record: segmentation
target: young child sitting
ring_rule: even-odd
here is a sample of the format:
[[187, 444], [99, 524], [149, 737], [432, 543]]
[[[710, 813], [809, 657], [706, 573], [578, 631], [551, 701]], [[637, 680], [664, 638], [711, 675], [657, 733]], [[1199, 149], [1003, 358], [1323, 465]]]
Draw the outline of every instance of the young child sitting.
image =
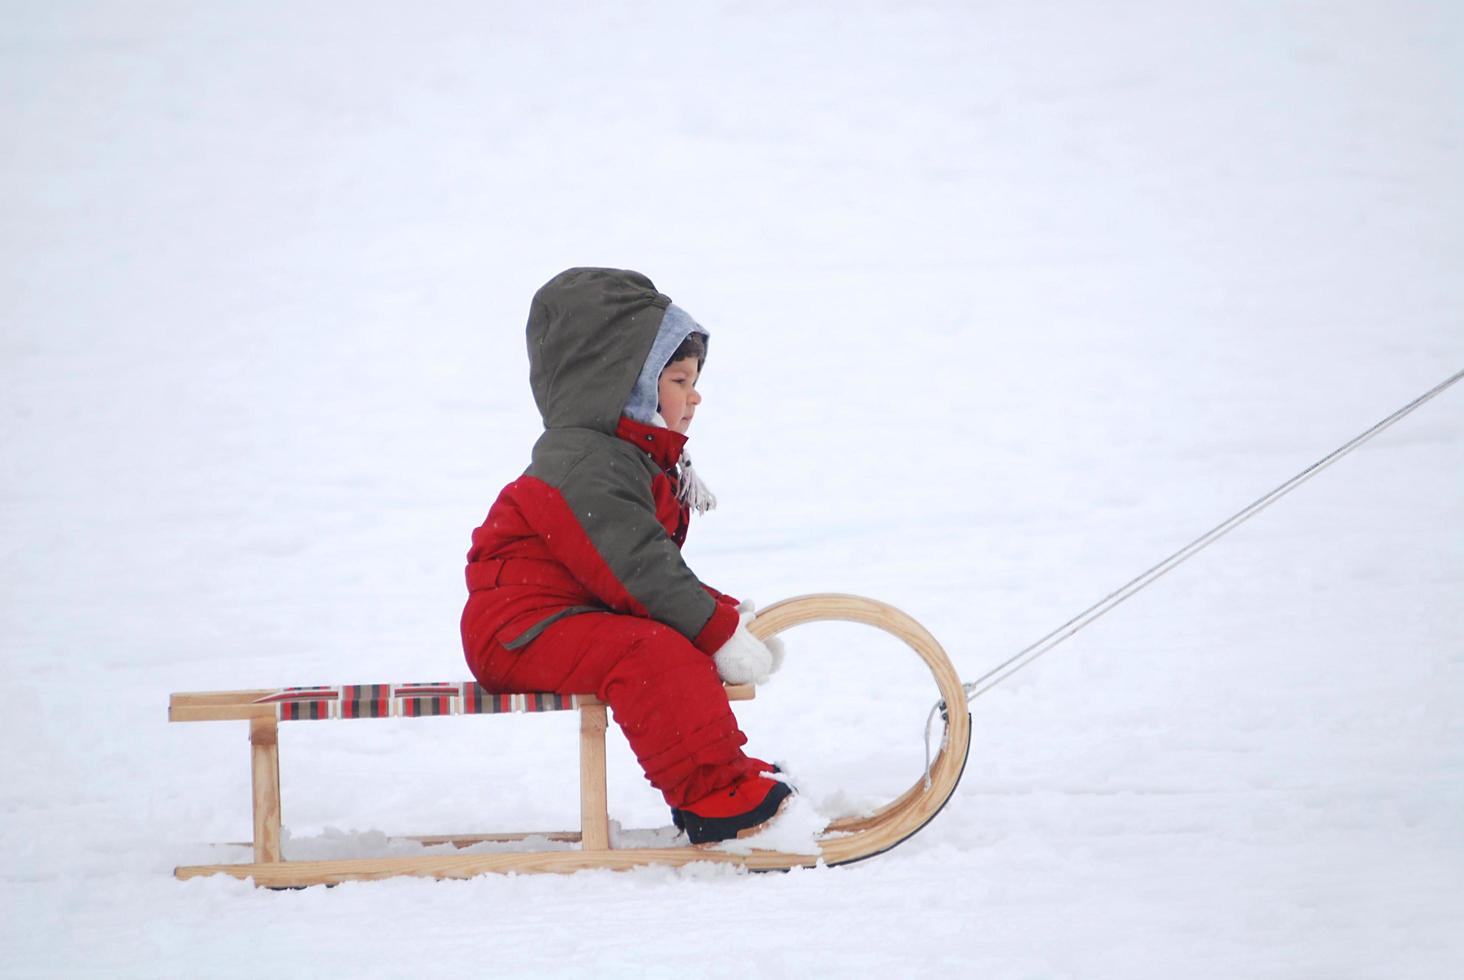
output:
[[792, 791], [771, 776], [776, 768], [742, 753], [746, 739], [735, 720], [721, 682], [762, 682], [782, 659], [776, 640], [766, 645], [749, 632], [737, 601], [703, 584], [680, 557], [692, 510], [703, 512], [716, 505], [683, 452], [688, 427], [702, 398], [695, 387], [707, 353], [708, 332], [637, 272], [579, 267], [556, 275], [533, 296], [527, 328], [531, 388], [545, 426], [525, 474], [506, 486], [473, 536], [466, 572], [469, 595], [462, 619], [463, 646], [473, 675], [488, 690], [592, 693], [609, 705], [651, 784], [659, 789], [693, 844], [742, 836], [773, 818]]

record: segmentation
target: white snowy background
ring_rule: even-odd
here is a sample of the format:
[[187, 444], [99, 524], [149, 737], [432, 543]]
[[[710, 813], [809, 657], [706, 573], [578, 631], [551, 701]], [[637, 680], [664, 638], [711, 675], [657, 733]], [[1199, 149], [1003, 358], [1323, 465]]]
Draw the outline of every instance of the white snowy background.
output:
[[[765, 3], [57, 3], [6, 3], [0, 30], [0, 637], [7, 691], [0, 726], [0, 973], [10, 976], [483, 975], [1447, 978], [1464, 975], [1464, 393], [1452, 391], [974, 705], [975, 742], [964, 782], [939, 818], [897, 851], [853, 867], [756, 876], [721, 869], [385, 882], [275, 893], [225, 878], [176, 882], [175, 864], [246, 859], [250, 824], [244, 725], [166, 723], [170, 691], [464, 678], [457, 629], [467, 537], [537, 436], [521, 334], [530, 294], [564, 266], [605, 263], [643, 270], [714, 333], [692, 447], [723, 508], [694, 526], [688, 559], [708, 582], [763, 602], [811, 591], [854, 591], [902, 606], [942, 639], [963, 678], [972, 678], [1464, 365], [1464, 9], [1456, 2]], [[361, 848], [379, 834], [571, 828], [576, 820], [574, 719], [566, 716], [289, 725], [282, 732], [285, 818], [294, 854]], [[741, 714], [755, 752], [787, 762], [814, 801], [888, 799], [919, 774], [921, 723], [935, 691], [910, 653], [857, 628], [809, 627], [787, 634], [791, 663]], [[664, 826], [668, 816], [616, 735], [611, 748], [611, 814], [626, 826]]]

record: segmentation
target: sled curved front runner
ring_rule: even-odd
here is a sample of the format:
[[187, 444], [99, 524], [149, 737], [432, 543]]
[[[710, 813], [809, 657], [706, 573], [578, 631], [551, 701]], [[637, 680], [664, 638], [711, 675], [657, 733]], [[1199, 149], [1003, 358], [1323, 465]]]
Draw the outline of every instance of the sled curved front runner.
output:
[[[502, 695], [489, 705], [476, 685], [391, 685], [173, 695], [169, 717], [176, 721], [250, 719], [255, 788], [255, 862], [244, 864], [179, 867], [174, 873], [181, 878], [223, 873], [268, 887], [294, 887], [406, 875], [461, 879], [487, 873], [570, 872], [594, 868], [627, 869], [652, 865], [678, 866], [699, 862], [727, 863], [758, 871], [847, 864], [887, 851], [917, 833], [944, 806], [959, 782], [970, 746], [970, 718], [962, 684], [940, 645], [920, 624], [893, 606], [853, 595], [819, 594], [784, 600], [760, 612], [749, 628], [763, 640], [799, 625], [822, 621], [854, 622], [878, 628], [904, 641], [928, 666], [945, 707], [943, 739], [927, 774], [923, 772], [908, 791], [870, 815], [833, 821], [816, 841], [818, 853], [790, 853], [764, 850], [734, 851], [719, 845], [611, 848], [605, 828], [603, 738], [606, 708], [591, 696]], [[314, 717], [364, 717], [569, 709], [581, 710], [582, 829], [580, 833], [471, 835], [414, 838], [425, 844], [523, 841], [540, 835], [581, 844], [578, 850], [512, 851], [310, 861], [283, 861], [279, 844], [278, 753], [275, 722]], [[729, 688], [729, 697], [738, 700], [753, 697], [749, 688]], [[300, 691], [317, 692], [315, 701]]]

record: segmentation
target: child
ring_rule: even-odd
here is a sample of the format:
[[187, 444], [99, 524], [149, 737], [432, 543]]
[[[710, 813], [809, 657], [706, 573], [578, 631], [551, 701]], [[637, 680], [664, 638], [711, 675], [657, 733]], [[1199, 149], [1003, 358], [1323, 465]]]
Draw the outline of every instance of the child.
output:
[[545, 426], [526, 473], [505, 488], [473, 536], [466, 574], [470, 594], [461, 620], [465, 653], [474, 677], [488, 690], [592, 693], [611, 707], [649, 781], [660, 790], [693, 844], [743, 835], [771, 819], [790, 795], [790, 787], [767, 776], [776, 768], [748, 756], [721, 682], [763, 682], [782, 656], [748, 632], [737, 601], [701, 583], [680, 556], [692, 509], [703, 512], [716, 504], [683, 455], [686, 433], [702, 397], [694, 388], [707, 354], [708, 332], [637, 272], [577, 267], [555, 276], [534, 295], [527, 327], [531, 387]]

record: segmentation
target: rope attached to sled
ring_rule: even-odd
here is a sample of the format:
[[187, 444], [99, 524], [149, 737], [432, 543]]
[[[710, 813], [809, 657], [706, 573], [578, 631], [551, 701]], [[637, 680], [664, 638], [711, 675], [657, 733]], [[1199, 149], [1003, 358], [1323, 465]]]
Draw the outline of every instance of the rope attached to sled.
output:
[[[1287, 481], [1043, 637], [975, 680], [963, 685], [968, 703], [993, 688], [1168, 572], [1258, 513], [1464, 378], [1464, 370], [1461, 370]], [[938, 702], [927, 719], [925, 740], [927, 773], [930, 765], [931, 726], [937, 714], [946, 712], [945, 702]]]
[[1464, 378], [1463, 369], [1251, 504], [1045, 636], [977, 679], [964, 685], [968, 702], [1000, 683], [1206, 547], [1240, 525], [1338, 460], [1411, 413], [1452, 385]]

